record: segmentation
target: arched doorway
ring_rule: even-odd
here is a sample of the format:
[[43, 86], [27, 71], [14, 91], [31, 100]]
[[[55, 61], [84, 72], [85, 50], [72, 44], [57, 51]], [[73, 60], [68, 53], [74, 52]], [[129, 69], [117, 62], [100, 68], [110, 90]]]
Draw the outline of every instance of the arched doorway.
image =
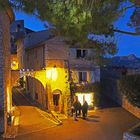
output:
[[52, 92], [53, 99], [54, 111], [60, 111], [61, 97], [62, 92], [59, 90], [57, 89]]

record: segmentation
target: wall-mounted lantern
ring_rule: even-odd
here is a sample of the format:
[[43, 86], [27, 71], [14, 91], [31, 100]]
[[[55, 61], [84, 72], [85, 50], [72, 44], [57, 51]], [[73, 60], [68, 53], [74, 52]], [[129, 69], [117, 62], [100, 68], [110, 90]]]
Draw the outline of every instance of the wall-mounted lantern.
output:
[[58, 72], [56, 66], [55, 66], [53, 67], [52, 67], [46, 70], [46, 78], [53, 81], [56, 81], [58, 77]]

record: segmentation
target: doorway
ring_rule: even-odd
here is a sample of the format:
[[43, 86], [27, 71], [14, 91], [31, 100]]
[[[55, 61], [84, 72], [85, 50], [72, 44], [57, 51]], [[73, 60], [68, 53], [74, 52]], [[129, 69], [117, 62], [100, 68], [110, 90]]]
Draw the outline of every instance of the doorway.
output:
[[53, 99], [54, 111], [59, 111], [60, 109], [60, 98], [61, 92], [59, 90], [55, 90], [53, 93]]

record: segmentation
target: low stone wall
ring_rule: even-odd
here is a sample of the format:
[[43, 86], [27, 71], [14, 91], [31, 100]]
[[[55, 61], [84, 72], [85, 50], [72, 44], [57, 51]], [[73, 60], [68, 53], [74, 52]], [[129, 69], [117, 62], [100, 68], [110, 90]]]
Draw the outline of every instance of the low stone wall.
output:
[[123, 97], [122, 102], [122, 107], [134, 115], [138, 118], [140, 119], [140, 108], [134, 106], [125, 98], [127, 97]]
[[123, 140], [140, 140], [140, 137], [134, 135], [128, 132], [125, 132], [123, 135]]
[[[127, 131], [123, 133], [123, 140], [140, 140], [140, 137], [138, 133], [139, 133], [140, 123], [131, 128]], [[137, 133], [137, 134], [136, 135], [136, 133]]]

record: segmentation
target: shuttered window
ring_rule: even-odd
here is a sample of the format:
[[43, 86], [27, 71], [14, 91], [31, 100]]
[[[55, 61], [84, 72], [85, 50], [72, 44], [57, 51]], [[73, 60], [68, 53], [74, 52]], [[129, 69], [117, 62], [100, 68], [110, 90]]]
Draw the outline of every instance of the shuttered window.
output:
[[88, 52], [88, 50], [81, 49], [77, 49], [76, 52], [76, 57], [79, 58], [85, 58], [87, 56]]
[[79, 72], [79, 82], [86, 81], [87, 81], [87, 72]]

